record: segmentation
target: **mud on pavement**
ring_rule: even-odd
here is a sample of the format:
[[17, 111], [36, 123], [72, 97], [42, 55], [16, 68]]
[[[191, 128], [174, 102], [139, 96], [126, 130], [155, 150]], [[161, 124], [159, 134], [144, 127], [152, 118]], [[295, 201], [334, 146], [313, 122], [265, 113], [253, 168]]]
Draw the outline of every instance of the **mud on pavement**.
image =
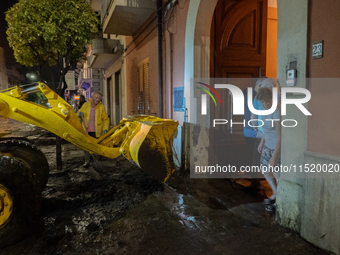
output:
[[[37, 223], [37, 231], [32, 231], [33, 237], [3, 251], [0, 254], [31, 254], [74, 254], [96, 254], [105, 250], [105, 246], [110, 246], [114, 245], [111, 232], [107, 227], [112, 221], [123, 217], [127, 211], [144, 201], [147, 196], [155, 192], [161, 192], [164, 188], [162, 184], [143, 173], [138, 167], [121, 157], [115, 160], [103, 159], [102, 163], [104, 171], [98, 173], [91, 167], [87, 169], [82, 168], [83, 160], [83, 151], [79, 151], [80, 157], [75, 157], [64, 162], [64, 170], [60, 172], [52, 169], [46, 189], [42, 192], [43, 198], [41, 216], [41, 222]], [[72, 144], [65, 147], [77, 150]]]
[[24, 136], [35, 142], [47, 157], [50, 165], [50, 174], [46, 189], [42, 192], [43, 202], [39, 220], [28, 238], [10, 247], [0, 250], [0, 254], [12, 255], [23, 254], [27, 255], [54, 254], [70, 255], [125, 254], [273, 254], [329, 254], [304, 241], [295, 233], [277, 225], [273, 214], [266, 212], [262, 204], [263, 196], [256, 193], [246, 193], [242, 187], [227, 180], [210, 180], [198, 179], [192, 180], [184, 174], [166, 184], [158, 182], [145, 174], [135, 165], [122, 157], [114, 159], [102, 158], [102, 169], [95, 170], [92, 166], [86, 170], [81, 166], [84, 162], [83, 151], [68, 143], [63, 143], [63, 171], [57, 171], [55, 165], [55, 154], [54, 135], [38, 128], [17, 123], [12, 126], [13, 136]]

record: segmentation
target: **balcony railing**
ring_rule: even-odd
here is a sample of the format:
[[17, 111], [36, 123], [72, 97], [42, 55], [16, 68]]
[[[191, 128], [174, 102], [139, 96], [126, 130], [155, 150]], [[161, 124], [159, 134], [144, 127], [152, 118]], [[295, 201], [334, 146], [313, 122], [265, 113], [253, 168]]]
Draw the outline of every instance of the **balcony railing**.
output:
[[123, 45], [121, 45], [120, 40], [116, 39], [113, 39], [103, 38], [101, 33], [99, 33], [96, 38], [95, 37], [92, 41], [91, 49], [91, 53], [87, 58], [87, 66], [93, 68], [106, 68], [111, 62], [111, 64], [120, 57], [123, 51]]

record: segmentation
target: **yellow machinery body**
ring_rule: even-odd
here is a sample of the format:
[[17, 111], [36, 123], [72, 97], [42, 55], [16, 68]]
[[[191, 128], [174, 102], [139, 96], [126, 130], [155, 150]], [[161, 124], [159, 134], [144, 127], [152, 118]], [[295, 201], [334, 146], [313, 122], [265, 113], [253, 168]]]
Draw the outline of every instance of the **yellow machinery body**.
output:
[[[66, 140], [91, 153], [100, 155], [111, 158], [115, 158], [123, 154], [128, 160], [132, 160], [144, 171], [160, 181], [166, 181], [174, 171], [174, 165], [172, 159], [172, 149], [171, 145], [172, 139], [177, 129], [178, 123], [179, 122], [145, 115], [129, 116], [124, 117], [119, 124], [110, 130], [104, 135], [98, 139], [89, 136], [83, 127], [77, 115], [71, 106], [53, 91], [45, 83], [35, 83], [37, 84], [25, 85], [0, 91], [0, 115], [6, 117], [41, 127], [50, 131]], [[39, 95], [38, 102], [32, 102], [29, 98], [33, 95]]]

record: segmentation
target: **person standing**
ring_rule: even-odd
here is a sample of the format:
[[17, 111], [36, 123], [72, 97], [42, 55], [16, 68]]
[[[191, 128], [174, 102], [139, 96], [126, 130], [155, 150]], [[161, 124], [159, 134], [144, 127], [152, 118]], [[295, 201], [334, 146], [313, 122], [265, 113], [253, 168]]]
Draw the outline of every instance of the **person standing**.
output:
[[[264, 204], [267, 204], [266, 210], [271, 211], [275, 210], [276, 206], [277, 183], [278, 183], [280, 173], [278, 172], [279, 168], [274, 168], [280, 165], [281, 141], [281, 121], [280, 104], [278, 103], [274, 112], [268, 115], [261, 116], [264, 123], [263, 128], [263, 136], [260, 143], [258, 147], [258, 152], [261, 153], [260, 166], [265, 178], [269, 184], [273, 192], [272, 196], [264, 200]], [[272, 105], [272, 90], [266, 87], [259, 89], [257, 94], [256, 99], [260, 101], [264, 109], [270, 109]]]
[[78, 105], [78, 109], [81, 109], [82, 105], [86, 102], [85, 96], [84, 95], [80, 95], [79, 104]]
[[[254, 141], [252, 166], [260, 166], [260, 163], [261, 153], [258, 152], [258, 146], [259, 146], [263, 136], [263, 129], [261, 125], [262, 117], [261, 115], [256, 115], [252, 113], [251, 115], [252, 123], [255, 126], [254, 129], [257, 132]], [[265, 77], [261, 77], [263, 78], [259, 78], [256, 82], [255, 89], [256, 93], [258, 92], [260, 88], [267, 88], [271, 89], [275, 87], [279, 88], [279, 86], [276, 79]], [[259, 176], [253, 176], [256, 178], [252, 178], [252, 182], [250, 188], [257, 189], [259, 189], [260, 185], [260, 181]], [[254, 109], [258, 110], [262, 110], [264, 109], [260, 101], [256, 99], [256, 95], [253, 101], [253, 105]], [[280, 93], [278, 93], [278, 102], [280, 102]]]
[[[79, 116], [83, 116], [85, 123], [86, 128], [89, 135], [95, 138], [99, 138], [101, 135], [106, 134], [109, 127], [109, 118], [104, 106], [101, 102], [103, 96], [98, 92], [93, 92], [91, 97], [88, 102], [85, 102], [79, 110], [78, 113]], [[85, 150], [85, 164], [82, 166], [86, 168], [89, 167], [90, 161], [90, 153]]]

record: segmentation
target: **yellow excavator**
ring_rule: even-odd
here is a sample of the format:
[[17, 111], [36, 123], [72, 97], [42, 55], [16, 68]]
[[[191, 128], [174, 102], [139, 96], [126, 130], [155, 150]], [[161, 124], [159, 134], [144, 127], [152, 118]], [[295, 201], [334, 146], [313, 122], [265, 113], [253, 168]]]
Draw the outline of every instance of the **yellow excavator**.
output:
[[[98, 139], [89, 136], [85, 130], [81, 121], [71, 106], [45, 84], [40, 82], [32, 84], [19, 86], [0, 91], [0, 115], [9, 118], [34, 125], [48, 130], [64, 139], [93, 154], [97, 154], [110, 158], [115, 158], [121, 155], [137, 164], [143, 171], [160, 181], [167, 181], [175, 170], [172, 155], [172, 140], [178, 125], [177, 121], [159, 118], [145, 115], [129, 116], [124, 117], [119, 124]], [[7, 137], [8, 133], [0, 133], [0, 247], [11, 245], [24, 238], [29, 229], [34, 226], [35, 216], [40, 212], [41, 192], [46, 186], [49, 174], [48, 162], [42, 152], [29, 141], [25, 139]]]

